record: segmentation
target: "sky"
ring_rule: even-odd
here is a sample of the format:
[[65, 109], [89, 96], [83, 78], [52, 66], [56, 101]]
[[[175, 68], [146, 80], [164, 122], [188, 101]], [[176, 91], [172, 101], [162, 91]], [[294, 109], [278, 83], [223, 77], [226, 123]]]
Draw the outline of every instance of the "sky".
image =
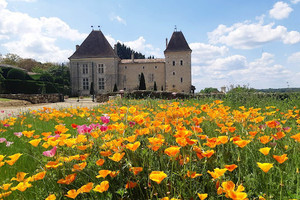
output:
[[92, 29], [101, 30], [112, 46], [118, 41], [147, 56], [153, 55], [157, 58], [164, 58], [164, 51], [166, 47], [166, 38], [170, 39], [175, 27], [183, 33], [192, 51], [192, 84], [196, 86], [197, 91], [209, 87], [220, 88], [240, 85], [258, 89], [273, 88], [300, 87], [300, 0], [185, 0], [96, 0], [0, 0], [0, 53], [4, 58], [7, 53], [17, 54], [23, 58], [32, 58], [41, 62], [67, 62], [69, 57], [74, 53], [76, 45], [82, 43]]

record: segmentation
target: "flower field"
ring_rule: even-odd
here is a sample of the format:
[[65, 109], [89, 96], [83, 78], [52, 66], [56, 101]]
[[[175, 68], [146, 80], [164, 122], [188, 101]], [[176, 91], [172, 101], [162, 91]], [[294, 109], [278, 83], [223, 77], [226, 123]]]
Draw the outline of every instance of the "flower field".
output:
[[300, 199], [300, 177], [299, 173], [300, 161], [300, 108], [296, 106], [287, 107], [275, 105], [250, 107], [235, 107], [218, 100], [199, 101], [195, 100], [120, 100], [113, 102], [109, 102], [93, 109], [83, 108], [69, 108], [60, 110], [45, 108], [2, 120], [0, 126], [0, 199], [158, 199], [232, 199], [236, 200], [251, 199]]

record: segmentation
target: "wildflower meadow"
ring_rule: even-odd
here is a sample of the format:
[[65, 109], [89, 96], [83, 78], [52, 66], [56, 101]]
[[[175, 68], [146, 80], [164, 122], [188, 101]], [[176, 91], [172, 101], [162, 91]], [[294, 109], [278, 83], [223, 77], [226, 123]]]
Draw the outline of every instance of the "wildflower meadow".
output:
[[250, 199], [300, 199], [300, 113], [299, 102], [278, 100], [242, 105], [226, 101], [208, 99], [202, 100], [134, 100], [122, 99], [106, 103], [92, 109], [72, 107], [58, 110], [45, 107], [1, 120], [0, 127], [0, 199], [108, 199], [229, 199], [237, 200]]

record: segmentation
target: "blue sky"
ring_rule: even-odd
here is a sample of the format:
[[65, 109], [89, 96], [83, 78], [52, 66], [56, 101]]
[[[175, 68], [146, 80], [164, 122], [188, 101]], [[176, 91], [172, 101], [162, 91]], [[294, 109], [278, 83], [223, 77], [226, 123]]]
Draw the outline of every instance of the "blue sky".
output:
[[173, 0], [154, 0], [150, 1], [132, 0], [50, 0], [0, 0], [0, 52], [4, 58], [7, 53], [15, 53], [24, 58], [33, 58], [42, 62], [65, 62], [70, 55], [74, 52], [76, 44], [81, 44], [91, 30], [92, 24], [96, 30], [99, 24], [102, 31], [112, 45], [118, 41], [144, 54], [164, 58], [163, 52], [165, 48], [165, 39], [170, 38], [175, 26], [182, 31], [192, 50], [192, 82], [196, 87], [198, 91], [207, 87], [215, 87], [219, 89], [223, 86], [238, 85], [248, 85], [249, 87], [260, 88], [300, 87], [300, 0], [251, 0], [246, 1], [236, 0], [189, 0], [185, 1]]

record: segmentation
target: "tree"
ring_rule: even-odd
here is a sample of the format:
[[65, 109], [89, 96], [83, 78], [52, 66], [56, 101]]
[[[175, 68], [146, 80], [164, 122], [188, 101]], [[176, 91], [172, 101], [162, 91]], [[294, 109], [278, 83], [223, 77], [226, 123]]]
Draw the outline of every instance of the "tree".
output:
[[146, 90], [146, 86], [144, 74], [142, 72], [141, 74], [139, 86], [139, 90]]
[[20, 59], [18, 63], [17, 64], [18, 67], [25, 69], [28, 71], [32, 72], [33, 68], [36, 67], [40, 67], [43, 65], [39, 62], [38, 62], [33, 59]]
[[193, 95], [194, 93], [196, 89], [197, 88], [193, 85], [191, 85], [191, 90]]
[[154, 81], [154, 89], [152, 90], [157, 91], [157, 88], [156, 81]]
[[16, 54], [14, 54], [9, 53], [8, 55], [7, 53], [5, 57], [2, 61], [2, 63], [10, 65], [17, 65], [22, 58]]
[[116, 83], [114, 85], [113, 92], [117, 92], [118, 90]]
[[120, 59], [131, 59], [131, 56], [133, 52], [134, 54], [134, 58], [137, 59], [144, 59], [145, 57], [146, 56], [138, 52], [136, 52], [130, 48], [126, 46], [125, 45], [118, 42], [117, 45], [117, 54]]
[[211, 93], [218, 93], [219, 92], [217, 88], [208, 87], [210, 88], [205, 88], [205, 89], [200, 91], [200, 93], [210, 94]]
[[95, 83], [91, 82], [90, 93], [90, 95], [94, 95], [95, 91], [94, 90], [94, 84]]

